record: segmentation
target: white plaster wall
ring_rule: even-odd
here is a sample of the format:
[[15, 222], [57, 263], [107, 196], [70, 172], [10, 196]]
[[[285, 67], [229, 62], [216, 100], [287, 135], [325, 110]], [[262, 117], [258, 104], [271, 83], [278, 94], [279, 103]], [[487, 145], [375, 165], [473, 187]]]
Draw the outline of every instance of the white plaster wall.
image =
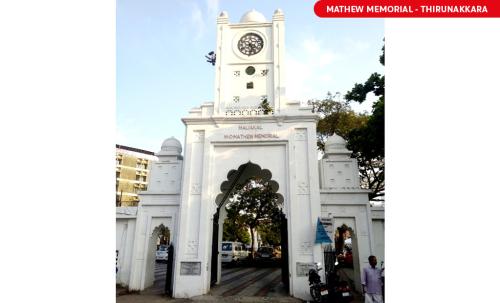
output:
[[[212, 236], [212, 219], [216, 209], [215, 199], [220, 192], [220, 184], [227, 180], [227, 173], [232, 169], [237, 169], [241, 165], [251, 161], [269, 170], [279, 172], [272, 177], [280, 184], [279, 192], [286, 196], [285, 161], [284, 157], [286, 148], [285, 144], [281, 143], [276, 145], [256, 146], [237, 144], [211, 146], [210, 150], [201, 160], [202, 152], [196, 146], [186, 149], [198, 154], [193, 157], [192, 165], [185, 168], [190, 171], [190, 178], [186, 178], [185, 193], [189, 198], [183, 199], [182, 214], [183, 223], [180, 228], [184, 233], [180, 236], [181, 243], [179, 245], [178, 254], [181, 258], [176, 263], [179, 267], [181, 261], [202, 262], [202, 272], [200, 276], [183, 276], [176, 270], [175, 297], [189, 297], [206, 293], [209, 289]], [[201, 194], [192, 194], [193, 180], [196, 186], [202, 186]], [[204, 180], [200, 181], [197, 176], [204, 176]], [[186, 155], [186, 164], [190, 162]]]
[[344, 160], [336, 160], [322, 159], [320, 167], [321, 188], [324, 189], [330, 188], [331, 189], [346, 189], [359, 188], [360, 181], [359, 180], [359, 173], [357, 164], [356, 159], [349, 158]]
[[181, 185], [182, 165], [182, 160], [165, 160], [158, 162], [154, 163], [152, 169], [148, 186], [148, 192], [159, 194], [179, 194]]
[[178, 214], [179, 195], [164, 195], [140, 194], [140, 204], [138, 208], [137, 219], [137, 224], [135, 232], [135, 237], [132, 260], [133, 264], [131, 271], [129, 287], [130, 290], [143, 290], [152, 284], [152, 277], [154, 274], [154, 253], [156, 250], [156, 238], [153, 244], [151, 239], [156, 226], [162, 224], [171, 231], [172, 239], [175, 242], [176, 230], [176, 222]]
[[[230, 24], [228, 18], [220, 16], [217, 20], [217, 56], [215, 78], [215, 115], [225, 115], [225, 108], [236, 107], [256, 107], [260, 102], [260, 95], [266, 95], [271, 106], [275, 108], [276, 112], [280, 112], [286, 105], [284, 101], [285, 89], [284, 50], [284, 17], [281, 12], [273, 16], [272, 20], [264, 23]], [[250, 32], [255, 33], [262, 37], [264, 44], [263, 48], [259, 53], [249, 57], [241, 54], [238, 50], [237, 43], [241, 36]], [[263, 69], [269, 69], [268, 75], [264, 77], [245, 77], [244, 69], [250, 65], [255, 66], [257, 75]], [[255, 79], [255, 89], [248, 91], [244, 85], [249, 78]], [[233, 102], [233, 96], [241, 96], [241, 103]], [[240, 71], [240, 77], [235, 77], [234, 71]]]
[[[220, 193], [221, 183], [227, 180], [228, 172], [249, 161], [271, 171], [273, 180], [279, 183], [278, 193], [283, 195], [285, 202], [284, 211], [288, 219], [289, 233], [290, 287], [292, 295], [306, 300], [310, 298], [307, 277], [296, 277], [296, 262], [305, 262], [322, 261], [320, 245], [314, 245], [314, 241], [316, 220], [320, 212], [315, 130], [315, 119], [310, 122], [292, 123], [283, 123], [255, 121], [245, 121], [249, 124], [258, 124], [260, 128], [256, 130], [242, 131], [238, 126], [242, 124], [196, 125], [187, 125], [185, 162], [179, 230], [184, 231], [179, 236], [177, 267], [175, 271], [174, 297], [189, 297], [207, 293], [210, 288], [212, 233], [212, 219], [216, 209], [215, 200]], [[180, 262], [201, 262], [202, 274], [194, 276], [180, 275]], [[252, 134], [267, 133], [275, 135], [269, 139], [249, 140], [227, 139], [226, 134]]]
[[116, 211], [116, 249], [119, 250], [118, 267], [118, 272], [116, 276], [116, 283], [125, 287], [129, 284], [131, 268], [132, 257], [136, 224], [136, 207], [118, 207]]
[[374, 247], [373, 254], [377, 257], [379, 265], [385, 260], [385, 213], [384, 208], [378, 207], [371, 207], [372, 217], [373, 234], [374, 240]]
[[[171, 240], [174, 244], [175, 251], [177, 250], [176, 241], [178, 219], [180, 200], [180, 193], [183, 168], [182, 158], [179, 152], [172, 152], [172, 146], [162, 146], [162, 150], [158, 154], [159, 161], [154, 163], [151, 169], [150, 180], [150, 184], [147, 191], [138, 193], [140, 201], [137, 211], [136, 227], [134, 231], [134, 242], [132, 254], [132, 264], [130, 272], [129, 287], [130, 290], [142, 290], [153, 284], [154, 280], [155, 254], [156, 248], [157, 234], [154, 229], [162, 224], [170, 230], [171, 234]], [[175, 142], [166, 140], [164, 144], [174, 144], [175, 148]]]
[[[221, 98], [224, 108], [233, 107], [257, 107], [261, 101], [259, 96], [267, 95], [269, 104], [274, 105], [273, 86], [273, 67], [272, 63], [273, 45], [272, 25], [268, 23], [262, 25], [242, 28], [240, 25], [229, 25], [224, 28], [222, 38], [221, 49], [218, 55], [218, 59], [221, 58], [221, 78], [220, 86]], [[250, 32], [255, 33], [262, 37], [264, 43], [264, 47], [258, 54], [251, 56], [245, 56], [240, 53], [237, 47], [238, 40], [245, 34]], [[255, 74], [250, 76], [245, 73], [246, 66], [254, 66], [256, 70]], [[246, 89], [246, 82], [254, 81], [254, 89]], [[264, 69], [270, 70], [266, 76], [261, 76], [260, 73]], [[233, 96], [240, 96], [240, 102], [233, 102]], [[240, 72], [239, 77], [234, 74], [236, 71]]]

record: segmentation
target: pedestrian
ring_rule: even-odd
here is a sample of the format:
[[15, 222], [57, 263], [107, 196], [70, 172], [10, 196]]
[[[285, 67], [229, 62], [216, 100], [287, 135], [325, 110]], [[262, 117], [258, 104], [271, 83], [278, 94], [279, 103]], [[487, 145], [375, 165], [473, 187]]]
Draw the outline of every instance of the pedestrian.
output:
[[375, 256], [371, 255], [368, 259], [370, 266], [365, 267], [363, 270], [362, 277], [361, 276], [363, 293], [365, 297], [365, 303], [383, 303], [382, 290], [382, 272], [384, 271], [376, 267], [377, 263], [377, 259]]

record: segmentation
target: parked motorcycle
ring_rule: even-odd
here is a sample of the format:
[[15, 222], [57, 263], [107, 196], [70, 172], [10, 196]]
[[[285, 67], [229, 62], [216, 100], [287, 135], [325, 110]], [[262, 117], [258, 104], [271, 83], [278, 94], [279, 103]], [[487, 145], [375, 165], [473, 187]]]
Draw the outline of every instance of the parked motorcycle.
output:
[[354, 297], [350, 286], [347, 281], [340, 280], [337, 267], [339, 262], [335, 262], [334, 271], [327, 273], [327, 284], [321, 282], [321, 278], [318, 273], [323, 269], [319, 267], [322, 263], [315, 263], [315, 267], [309, 270], [309, 277], [310, 293], [314, 301], [320, 303], [328, 302], [333, 303], [348, 303], [353, 301]]
[[353, 301], [354, 297], [348, 282], [344, 281], [337, 281], [333, 287], [329, 287], [329, 302], [340, 303], [347, 303]]
[[326, 284], [321, 282], [321, 278], [318, 273], [323, 269], [319, 267], [322, 263], [315, 263], [314, 268], [310, 269], [308, 273], [308, 277], [310, 289], [310, 293], [314, 301], [318, 303], [323, 302], [328, 302], [328, 296], [329, 292]]

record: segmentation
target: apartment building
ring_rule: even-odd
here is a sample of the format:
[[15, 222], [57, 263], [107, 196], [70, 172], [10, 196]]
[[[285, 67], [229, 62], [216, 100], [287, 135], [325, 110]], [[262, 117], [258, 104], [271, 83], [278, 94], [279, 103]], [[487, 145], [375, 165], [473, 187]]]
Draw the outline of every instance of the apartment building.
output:
[[148, 185], [150, 168], [153, 162], [158, 160], [154, 153], [149, 151], [117, 144], [116, 147], [116, 206], [137, 206], [139, 201], [138, 192], [146, 190]]

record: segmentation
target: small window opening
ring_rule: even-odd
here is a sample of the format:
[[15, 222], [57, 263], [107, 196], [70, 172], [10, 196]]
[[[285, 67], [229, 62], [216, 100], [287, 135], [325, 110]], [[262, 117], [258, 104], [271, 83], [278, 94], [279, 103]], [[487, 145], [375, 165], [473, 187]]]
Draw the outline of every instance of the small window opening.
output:
[[254, 86], [253, 82], [248, 82], [246, 85], [247, 89], [253, 89], [254, 87]]
[[255, 72], [255, 68], [252, 66], [248, 66], [245, 70], [246, 74], [249, 75], [253, 75]]

